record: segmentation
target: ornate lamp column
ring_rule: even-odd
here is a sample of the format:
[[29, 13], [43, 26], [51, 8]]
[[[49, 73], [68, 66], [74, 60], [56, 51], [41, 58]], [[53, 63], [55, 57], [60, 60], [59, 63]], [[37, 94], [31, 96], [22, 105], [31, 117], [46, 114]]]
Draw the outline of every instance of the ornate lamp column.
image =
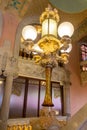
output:
[[52, 98], [51, 94], [52, 96], [51, 89], [51, 77], [52, 69], [52, 65], [46, 65], [45, 69], [46, 77], [46, 89], [44, 101], [42, 105], [43, 106], [50, 106], [50, 107], [54, 106], [52, 102]]
[[45, 12], [43, 12], [40, 18], [40, 21], [42, 25], [42, 31], [41, 35], [42, 35], [41, 39], [39, 40], [37, 44], [38, 44], [38, 45], [43, 51], [44, 52], [42, 56], [41, 54], [41, 63], [43, 67], [43, 65], [45, 66], [46, 76], [46, 88], [44, 101], [42, 105], [43, 106], [50, 107], [54, 106], [52, 102], [51, 84], [51, 78], [52, 68], [53, 68], [55, 64], [54, 60], [55, 58], [54, 56], [57, 49], [60, 48], [60, 42], [57, 38], [57, 28], [59, 20], [59, 18], [58, 13], [56, 9], [52, 10], [49, 6], [48, 8], [46, 8]]
[[[41, 33], [40, 31], [41, 37], [36, 44], [38, 46], [39, 50], [35, 49], [33, 45], [29, 41], [28, 45], [32, 48], [30, 50], [27, 45], [26, 53], [28, 50], [28, 54], [31, 51], [36, 51], [36, 54], [34, 54], [34, 59], [35, 57], [36, 62], [45, 67], [46, 75], [46, 90], [45, 97], [44, 101], [42, 105], [45, 106], [49, 107], [50, 105], [51, 107], [53, 106], [51, 92], [51, 76], [52, 68], [57, 65], [58, 65], [58, 62], [61, 62], [65, 64], [68, 62], [69, 52], [71, 48], [71, 40], [70, 38], [73, 33], [74, 29], [71, 23], [70, 26], [72, 27], [68, 28], [66, 26], [67, 22], [58, 28], [59, 17], [58, 12], [56, 9], [52, 9], [49, 5], [49, 7], [45, 9], [45, 10], [41, 15], [40, 19], [41, 27]], [[31, 31], [29, 34], [26, 40], [25, 34], [30, 31], [27, 30], [27, 28], [23, 34], [23, 30], [22, 33], [22, 35], [25, 40], [24, 43], [26, 49], [26, 43], [27, 39], [32, 39], [33, 43], [34, 41], [34, 40], [31, 35]], [[58, 39], [58, 32], [60, 33], [60, 37], [63, 37], [60, 39]], [[64, 30], [62, 32], [62, 26]], [[69, 50], [67, 50], [68, 48]]]

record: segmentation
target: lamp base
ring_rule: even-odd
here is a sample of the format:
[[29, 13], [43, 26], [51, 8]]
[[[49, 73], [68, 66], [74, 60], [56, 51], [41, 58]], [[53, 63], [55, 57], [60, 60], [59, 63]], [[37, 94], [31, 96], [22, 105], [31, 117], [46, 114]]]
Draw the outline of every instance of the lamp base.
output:
[[[42, 109], [40, 111], [40, 117], [44, 117], [43, 116], [47, 117], [51, 117], [56, 116], [56, 110], [51, 107], [44, 107], [46, 106], [42, 107]], [[57, 111], [57, 116], [59, 113], [59, 111]]]

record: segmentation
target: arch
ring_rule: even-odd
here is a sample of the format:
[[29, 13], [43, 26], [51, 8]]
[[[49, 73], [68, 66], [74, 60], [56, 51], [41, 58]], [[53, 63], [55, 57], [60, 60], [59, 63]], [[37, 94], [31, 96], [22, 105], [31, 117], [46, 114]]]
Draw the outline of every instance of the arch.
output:
[[39, 21], [39, 17], [37, 16], [33, 16], [32, 18], [28, 17], [21, 21], [18, 26], [16, 32], [15, 42], [13, 55], [14, 55], [15, 58], [18, 58], [19, 54], [20, 42], [21, 35], [22, 29], [23, 27], [29, 24], [32, 24], [37, 23], [38, 25]]
[[81, 39], [87, 35], [87, 18], [83, 20], [81, 24], [80, 22], [80, 26], [76, 29], [72, 38], [73, 42], [77, 42]]

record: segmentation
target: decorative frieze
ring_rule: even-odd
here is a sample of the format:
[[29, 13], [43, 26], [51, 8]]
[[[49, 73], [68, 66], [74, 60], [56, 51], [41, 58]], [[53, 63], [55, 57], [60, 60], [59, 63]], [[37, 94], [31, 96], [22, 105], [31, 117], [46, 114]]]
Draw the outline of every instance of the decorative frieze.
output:
[[[38, 64], [36, 64], [34, 60], [29, 60], [31, 59], [26, 60], [26, 59], [19, 58], [18, 63], [19, 72], [18, 72], [20, 76], [30, 77], [33, 78], [45, 80], [45, 68], [41, 66]], [[51, 80], [55, 82], [61, 82], [59, 81], [64, 82], [70, 82], [70, 75], [69, 71], [63, 68], [63, 67], [55, 66], [57, 67], [53, 68], [52, 72], [52, 76]]]

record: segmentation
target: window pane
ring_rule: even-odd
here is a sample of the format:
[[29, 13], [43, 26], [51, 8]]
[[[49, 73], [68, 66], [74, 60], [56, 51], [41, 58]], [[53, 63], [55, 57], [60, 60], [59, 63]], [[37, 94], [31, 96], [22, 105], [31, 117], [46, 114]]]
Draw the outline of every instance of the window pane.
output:
[[37, 116], [38, 108], [37, 110], [38, 106], [38, 85], [29, 85], [28, 90], [27, 104], [26, 116], [29, 117], [33, 117]]
[[9, 117], [11, 118], [22, 117], [23, 109], [24, 95], [24, 91], [25, 85], [23, 84], [17, 83], [15, 87], [14, 85], [14, 89], [11, 96], [10, 101], [10, 110]]
[[4, 83], [0, 84], [0, 109], [1, 107], [3, 95], [3, 93], [4, 87], [3, 89], [3, 84]]

